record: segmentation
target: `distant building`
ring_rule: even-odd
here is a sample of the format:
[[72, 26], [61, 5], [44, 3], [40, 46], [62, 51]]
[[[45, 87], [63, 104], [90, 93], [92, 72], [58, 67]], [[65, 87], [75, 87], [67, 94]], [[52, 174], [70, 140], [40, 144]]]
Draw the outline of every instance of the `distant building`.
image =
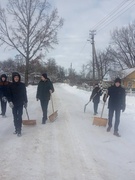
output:
[[131, 69], [126, 69], [122, 71], [121, 72], [121, 77], [123, 86], [128, 89], [135, 89], [135, 68], [129, 68]]
[[107, 88], [113, 83], [109, 74], [109, 73], [105, 75], [103, 79], [103, 84], [101, 85], [105, 88]]

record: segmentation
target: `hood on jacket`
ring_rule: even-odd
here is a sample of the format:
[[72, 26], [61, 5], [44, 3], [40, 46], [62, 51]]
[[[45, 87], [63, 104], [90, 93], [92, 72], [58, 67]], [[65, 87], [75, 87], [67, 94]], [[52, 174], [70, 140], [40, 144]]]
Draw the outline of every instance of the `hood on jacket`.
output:
[[17, 72], [13, 72], [12, 75], [12, 82], [15, 82], [14, 79], [15, 76], [18, 76], [19, 77], [19, 81], [18, 82], [22, 81], [21, 80], [21, 77], [19, 73]]
[[7, 75], [6, 74], [2, 74], [0, 77], [1, 82], [2, 81], [2, 77], [4, 77], [6, 82], [7, 78]]

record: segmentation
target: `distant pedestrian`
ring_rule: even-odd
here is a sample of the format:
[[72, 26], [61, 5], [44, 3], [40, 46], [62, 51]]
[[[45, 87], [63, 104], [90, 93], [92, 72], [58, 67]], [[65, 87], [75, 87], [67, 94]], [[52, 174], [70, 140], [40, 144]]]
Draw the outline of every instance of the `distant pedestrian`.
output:
[[94, 115], [98, 114], [97, 109], [98, 111], [98, 105], [100, 101], [100, 97], [102, 94], [102, 90], [97, 83], [96, 85], [95, 83], [95, 86], [90, 97], [90, 100], [93, 100], [94, 110]]
[[50, 98], [51, 92], [52, 94], [54, 92], [54, 88], [52, 83], [49, 78], [48, 78], [46, 73], [44, 73], [43, 75], [42, 73], [41, 80], [38, 85], [37, 89], [37, 93], [36, 95], [37, 101], [40, 100], [42, 110], [43, 114], [42, 120], [42, 124], [45, 124], [47, 120], [47, 113], [48, 105]]
[[[118, 128], [120, 121], [120, 115], [121, 109], [123, 113], [125, 110], [126, 105], [125, 102], [125, 96], [126, 98], [125, 90], [121, 85], [121, 80], [120, 78], [116, 78], [114, 82], [114, 86], [113, 84], [112, 86], [108, 88], [108, 96], [109, 96], [108, 105], [109, 112], [108, 117], [108, 126], [107, 131], [108, 133], [111, 129], [112, 125], [112, 121], [114, 113], [115, 111], [115, 118], [114, 131], [114, 135], [120, 137], [119, 133], [118, 132]], [[105, 103], [106, 99], [105, 96], [107, 97], [105, 94], [103, 99]]]
[[11, 82], [7, 81], [7, 75], [6, 74], [2, 74], [0, 77], [0, 94], [1, 108], [1, 113], [2, 117], [6, 117], [6, 113], [7, 103], [8, 87], [10, 83]]
[[13, 73], [12, 74], [12, 82], [9, 87], [9, 91], [8, 98], [9, 105], [12, 109], [13, 116], [14, 120], [15, 131], [14, 134], [18, 134], [16, 135], [21, 136], [22, 122], [23, 107], [26, 108], [27, 106], [27, 96], [25, 84], [21, 82], [21, 77], [19, 73], [15, 72]]

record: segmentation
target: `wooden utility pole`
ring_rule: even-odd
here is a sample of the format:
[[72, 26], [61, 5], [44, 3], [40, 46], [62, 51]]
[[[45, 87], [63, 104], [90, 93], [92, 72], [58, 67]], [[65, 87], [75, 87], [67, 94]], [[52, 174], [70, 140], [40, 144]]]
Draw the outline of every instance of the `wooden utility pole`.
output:
[[89, 34], [91, 37], [92, 50], [92, 54], [93, 68], [93, 86], [95, 83], [95, 48], [94, 41], [94, 37], [96, 34], [96, 30], [91, 30], [89, 33]]

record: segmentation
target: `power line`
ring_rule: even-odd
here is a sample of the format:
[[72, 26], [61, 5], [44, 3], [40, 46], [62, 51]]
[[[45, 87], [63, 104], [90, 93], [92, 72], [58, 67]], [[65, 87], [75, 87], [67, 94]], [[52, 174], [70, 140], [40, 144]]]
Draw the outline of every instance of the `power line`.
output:
[[91, 28], [94, 29], [95, 29], [103, 23], [104, 23], [104, 21], [111, 17], [112, 14], [124, 5], [127, 1], [128, 0], [125, 0], [122, 2], [116, 7], [107, 15], [95, 25]]
[[[132, 4], [134, 0], [133, 0], [127, 4], [127, 0], [125, 3], [125, 0], [123, 2], [119, 4], [119, 6], [118, 6], [112, 11], [109, 13], [107, 17], [103, 18], [100, 22], [101, 23], [99, 23], [93, 27], [99, 27], [100, 30], [102, 27], [103, 26], [107, 25], [106, 24], [106, 23], [110, 24], [110, 20], [111, 22], [116, 19], [116, 15], [118, 17], [122, 14], [127, 10], [133, 6], [135, 4]], [[123, 7], [126, 3], [127, 5], [124, 7]], [[129, 7], [127, 6], [132, 5]], [[113, 13], [114, 11], [115, 11], [115, 13]], [[116, 11], [115, 10], [117, 9], [117, 11]], [[120, 8], [118, 7], [120, 6]]]
[[[123, 10], [125, 11], [119, 11], [122, 13], [119, 14], [118, 12], [113, 19], [109, 22], [106, 24], [103, 25], [105, 26], [100, 26], [102, 27], [98, 29], [100, 30], [97, 30], [98, 32], [105, 28], [111, 23], [123, 14], [135, 5], [135, 4], [132, 4], [131, 6], [125, 9]], [[117, 15], [117, 16], [116, 17], [116, 15]]]
[[82, 52], [83, 51], [85, 47], [88, 42], [87, 40], [84, 45], [80, 51], [81, 54]]

